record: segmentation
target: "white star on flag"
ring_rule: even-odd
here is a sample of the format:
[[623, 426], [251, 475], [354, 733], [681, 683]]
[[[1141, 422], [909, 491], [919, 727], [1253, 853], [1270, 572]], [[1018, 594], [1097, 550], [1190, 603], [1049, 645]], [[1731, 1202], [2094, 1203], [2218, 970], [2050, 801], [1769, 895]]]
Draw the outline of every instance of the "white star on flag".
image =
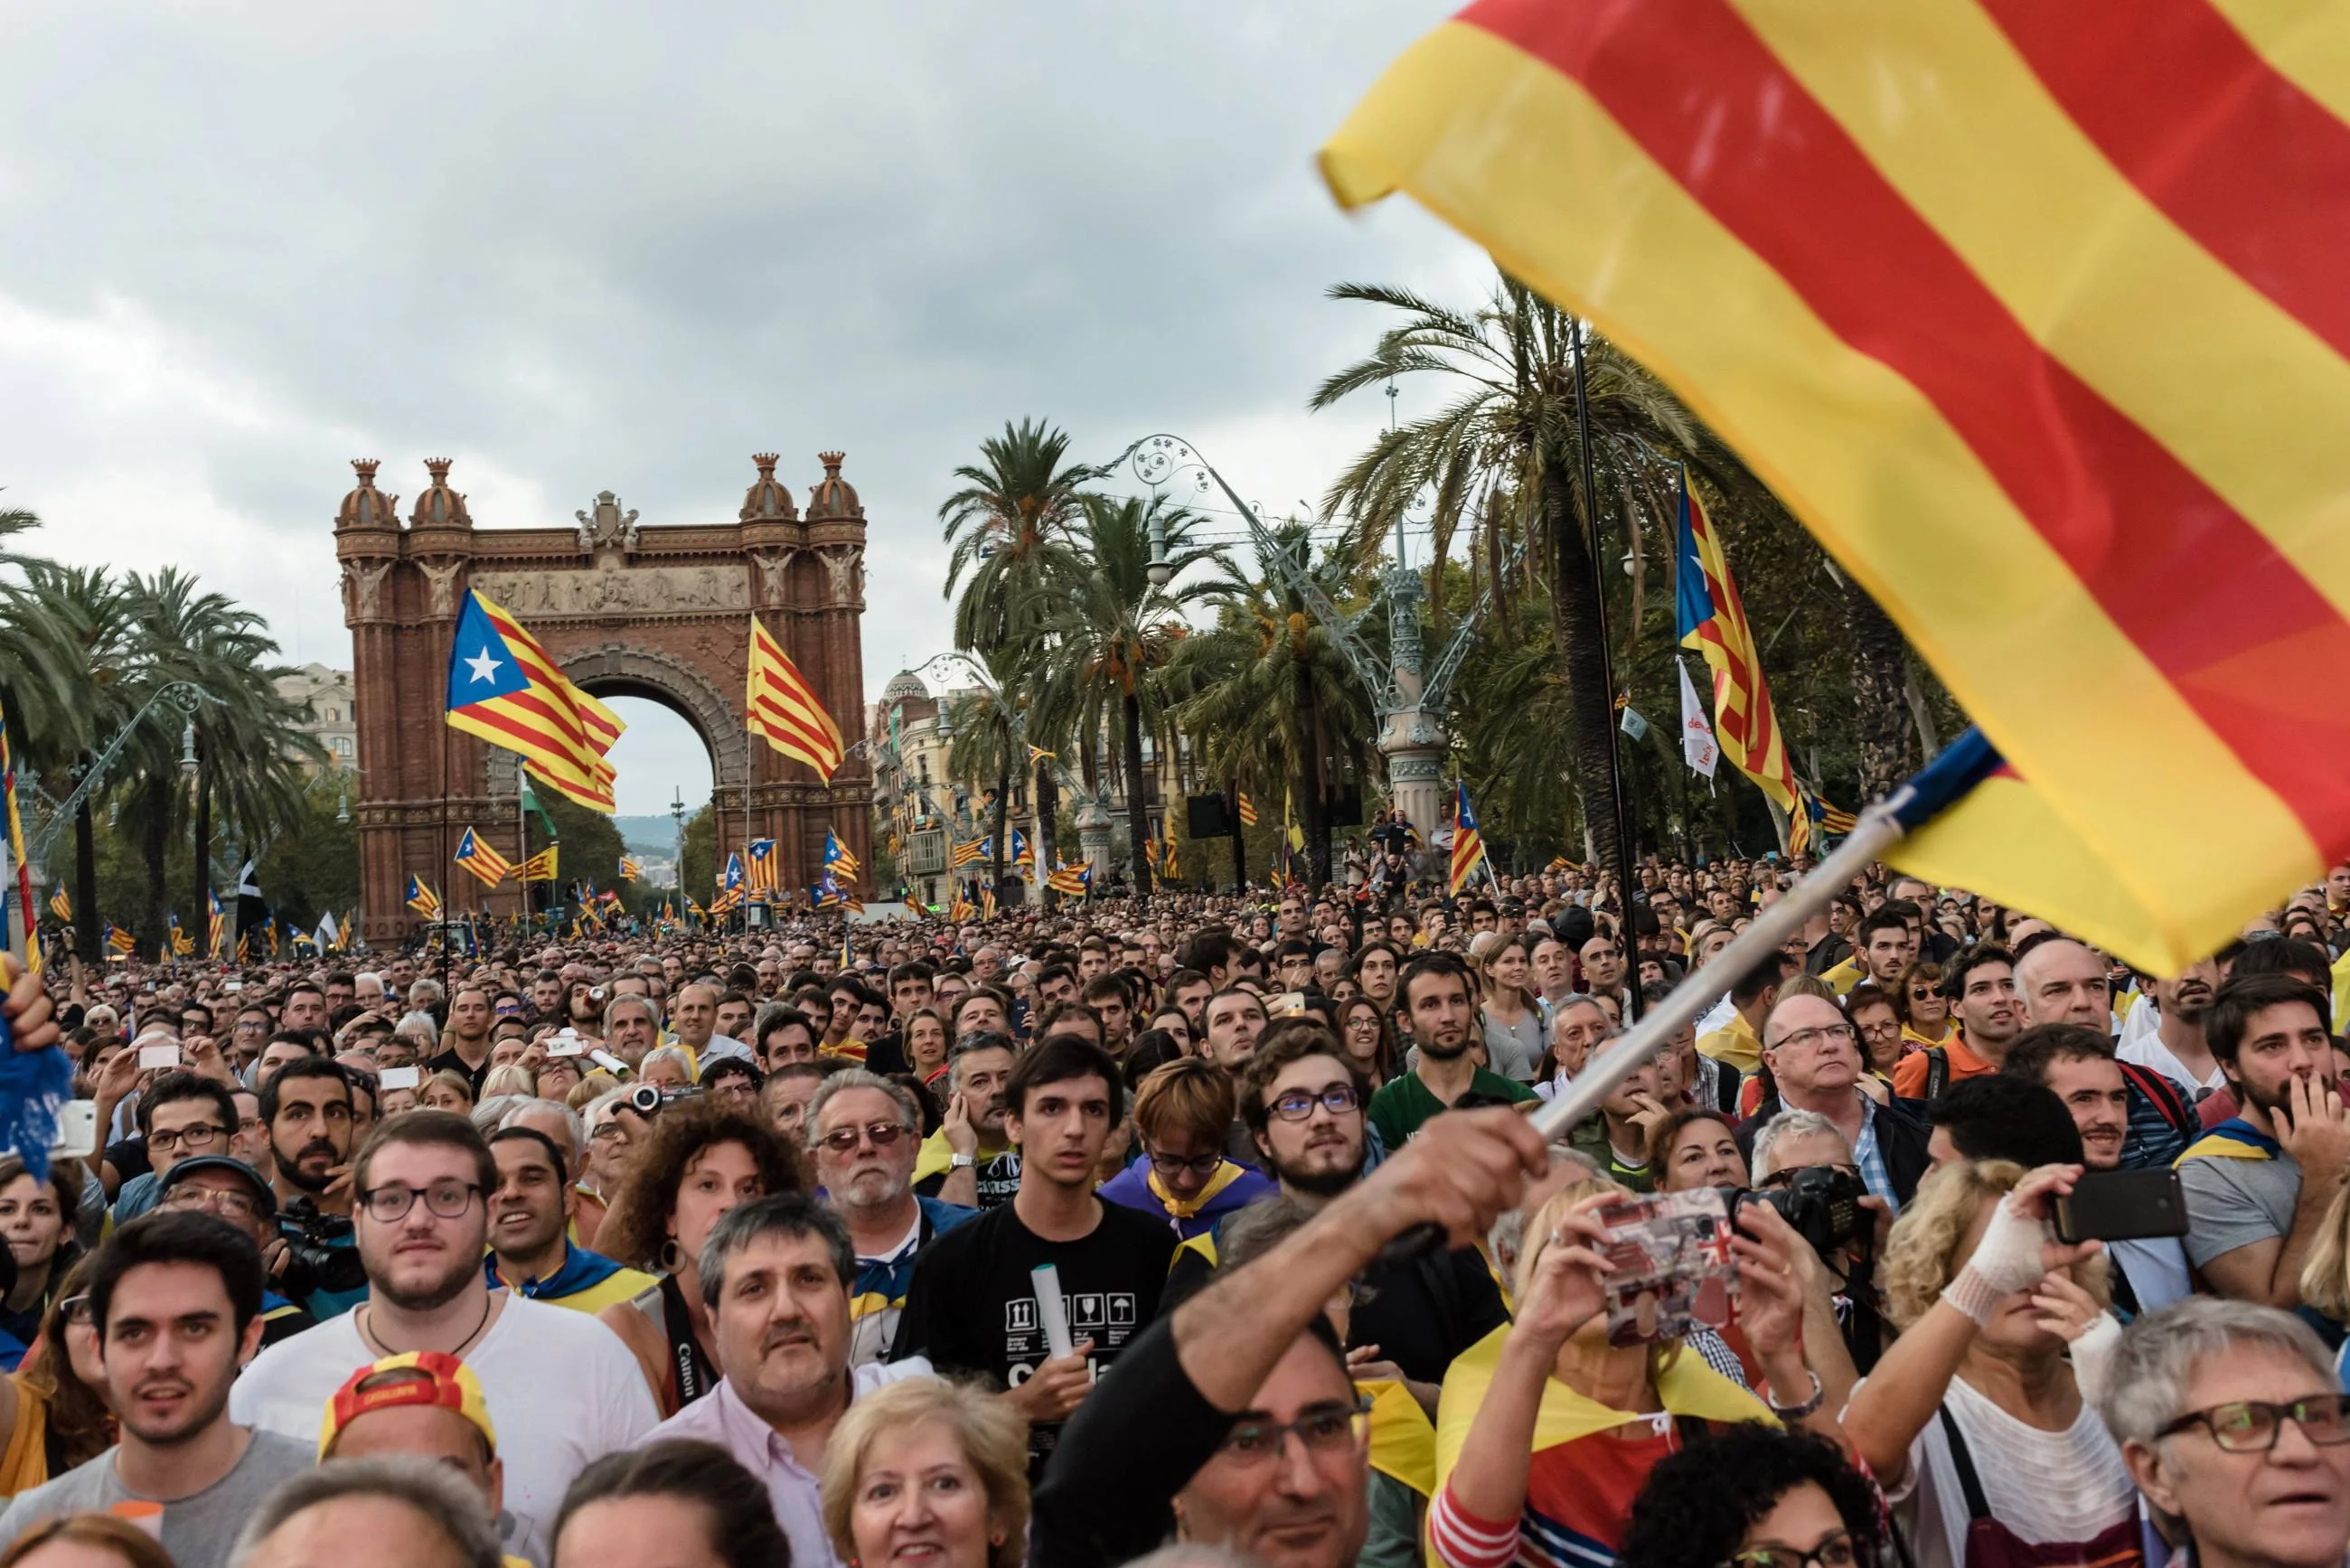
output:
[[477, 655], [463, 661], [472, 669], [473, 681], [491, 681], [495, 679], [494, 672], [500, 662], [493, 658], [485, 644]]

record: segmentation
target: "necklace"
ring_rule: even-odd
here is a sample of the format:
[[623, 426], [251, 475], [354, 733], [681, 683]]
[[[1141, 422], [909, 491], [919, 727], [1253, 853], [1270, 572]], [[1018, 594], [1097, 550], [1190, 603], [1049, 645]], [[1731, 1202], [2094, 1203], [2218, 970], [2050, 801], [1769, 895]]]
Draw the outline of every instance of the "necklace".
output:
[[[366, 1314], [365, 1320], [357, 1324], [364, 1339], [381, 1355], [388, 1356], [405, 1353], [396, 1351], [373, 1333], [371, 1303], [364, 1303], [359, 1310]], [[475, 1328], [448, 1354], [457, 1358], [482, 1334], [488, 1325], [494, 1303], [494, 1299], [485, 1292], [484, 1314]]]

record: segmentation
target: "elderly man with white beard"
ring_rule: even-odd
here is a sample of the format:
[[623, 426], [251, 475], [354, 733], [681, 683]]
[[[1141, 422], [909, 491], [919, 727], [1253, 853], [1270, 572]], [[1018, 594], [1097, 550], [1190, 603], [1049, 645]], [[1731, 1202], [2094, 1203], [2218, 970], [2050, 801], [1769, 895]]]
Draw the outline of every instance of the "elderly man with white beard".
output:
[[980, 1210], [915, 1193], [911, 1180], [920, 1145], [919, 1108], [907, 1089], [878, 1075], [854, 1068], [827, 1077], [807, 1107], [806, 1145], [815, 1160], [827, 1201], [843, 1219], [852, 1242], [857, 1270], [851, 1290], [851, 1365], [880, 1364], [887, 1356], [919, 1255], [935, 1238], [974, 1217]]

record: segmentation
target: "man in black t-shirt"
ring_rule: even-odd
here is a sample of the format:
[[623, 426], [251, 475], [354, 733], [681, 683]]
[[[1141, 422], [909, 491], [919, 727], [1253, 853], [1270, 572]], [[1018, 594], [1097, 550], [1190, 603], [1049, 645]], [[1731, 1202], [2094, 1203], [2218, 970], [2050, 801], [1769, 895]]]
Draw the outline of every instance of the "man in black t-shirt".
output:
[[[1128, 1344], [1156, 1315], [1175, 1241], [1172, 1231], [1138, 1211], [1101, 1202], [1094, 1194], [1096, 1170], [1104, 1145], [1125, 1114], [1122, 1079], [1108, 1054], [1083, 1038], [1054, 1034], [1020, 1057], [1003, 1093], [1006, 1132], [1021, 1151], [1020, 1185], [1012, 1200], [934, 1239], [916, 1264], [891, 1353], [893, 1361], [923, 1355], [941, 1372], [983, 1373], [1010, 1389], [1012, 1402], [1029, 1419], [1031, 1471], [1039, 1475], [1063, 1423]], [[1073, 1345], [1067, 1356], [1050, 1355], [1033, 1269], [1054, 1266]]]

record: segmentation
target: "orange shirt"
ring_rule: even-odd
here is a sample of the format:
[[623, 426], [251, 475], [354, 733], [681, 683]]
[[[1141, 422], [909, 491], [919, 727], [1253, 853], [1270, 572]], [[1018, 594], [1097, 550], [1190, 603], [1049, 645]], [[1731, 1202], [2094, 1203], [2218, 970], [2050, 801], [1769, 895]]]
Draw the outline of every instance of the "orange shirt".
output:
[[[1953, 1083], [1969, 1078], [1991, 1075], [1998, 1070], [1995, 1064], [1978, 1056], [1967, 1047], [1962, 1033], [1955, 1032], [1939, 1047], [1947, 1053], [1948, 1081]], [[1921, 1049], [1904, 1056], [1895, 1066], [1893, 1080], [1895, 1094], [1904, 1099], [1923, 1099], [1930, 1060], [1929, 1051]]]

